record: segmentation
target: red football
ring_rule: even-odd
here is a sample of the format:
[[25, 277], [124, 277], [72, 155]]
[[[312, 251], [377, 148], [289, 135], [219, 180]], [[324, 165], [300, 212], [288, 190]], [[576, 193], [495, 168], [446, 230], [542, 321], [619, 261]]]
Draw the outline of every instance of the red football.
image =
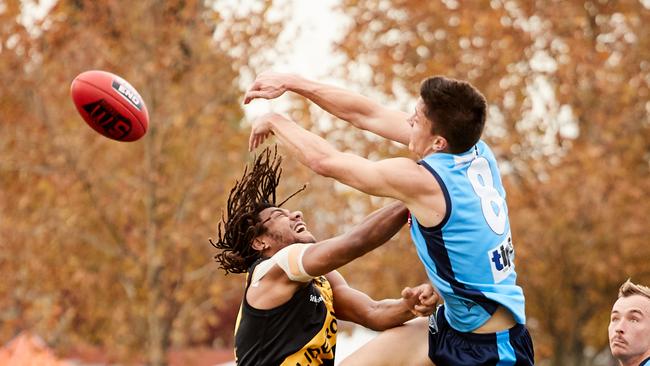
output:
[[127, 81], [109, 72], [94, 70], [80, 73], [73, 81], [71, 85], [71, 94], [74, 104], [85, 121], [95, 130], [105, 136], [118, 141], [134, 141], [142, 137], [147, 131], [149, 118], [147, 109], [141, 96]]

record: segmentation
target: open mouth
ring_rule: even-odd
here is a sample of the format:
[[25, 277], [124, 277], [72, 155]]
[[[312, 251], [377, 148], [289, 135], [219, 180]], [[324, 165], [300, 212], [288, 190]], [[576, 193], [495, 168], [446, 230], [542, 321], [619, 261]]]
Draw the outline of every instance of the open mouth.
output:
[[301, 233], [307, 230], [305, 224], [301, 223], [299, 223], [294, 227], [294, 231], [297, 233]]

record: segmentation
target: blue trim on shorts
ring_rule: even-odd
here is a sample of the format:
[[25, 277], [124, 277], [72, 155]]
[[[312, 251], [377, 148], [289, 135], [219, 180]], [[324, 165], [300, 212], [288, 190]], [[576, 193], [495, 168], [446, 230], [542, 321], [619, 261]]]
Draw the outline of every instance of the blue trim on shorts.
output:
[[524, 324], [517, 324], [508, 330], [495, 333], [482, 334], [467, 332], [459, 332], [451, 327], [444, 316], [444, 304], [436, 311], [435, 320], [431, 318], [429, 333], [429, 359], [438, 366], [534, 366], [534, 351], [530, 335]]
[[510, 343], [510, 336], [509, 331], [503, 331], [496, 333], [498, 353], [499, 355], [499, 361], [496, 366], [512, 366], [516, 363], [516, 358], [514, 349]]

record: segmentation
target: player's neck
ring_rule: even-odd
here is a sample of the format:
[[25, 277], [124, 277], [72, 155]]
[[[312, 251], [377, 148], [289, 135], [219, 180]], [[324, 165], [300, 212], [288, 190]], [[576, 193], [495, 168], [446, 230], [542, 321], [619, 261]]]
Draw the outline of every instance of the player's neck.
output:
[[650, 350], [648, 350], [648, 351], [641, 355], [625, 360], [619, 360], [619, 365], [622, 366], [638, 366], [644, 361], [648, 360], [650, 357]]

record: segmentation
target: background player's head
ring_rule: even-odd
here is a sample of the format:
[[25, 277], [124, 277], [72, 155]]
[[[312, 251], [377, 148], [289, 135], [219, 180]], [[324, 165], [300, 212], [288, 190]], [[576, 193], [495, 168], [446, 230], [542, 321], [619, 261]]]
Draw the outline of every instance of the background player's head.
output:
[[280, 167], [282, 160], [275, 149], [266, 148], [255, 160], [251, 169], [247, 166], [241, 179], [237, 182], [230, 192], [227, 204], [227, 218], [222, 218], [218, 228], [218, 237], [216, 241], [210, 240], [211, 244], [221, 251], [215, 255], [215, 259], [226, 273], [245, 273], [256, 260], [262, 257], [268, 257], [288, 245], [299, 242], [304, 243], [315, 242], [314, 238], [302, 220], [302, 215], [300, 211], [291, 212], [279, 207], [285, 202], [292, 197], [295, 193], [281, 203], [276, 205], [276, 190], [279, 183], [282, 171]]
[[645, 286], [634, 284], [629, 279], [620, 287], [618, 298], [612, 308], [609, 327], [609, 338], [610, 348], [613, 356], [620, 361], [624, 362], [630, 360], [642, 360], [650, 356], [650, 288]]
[[487, 103], [483, 95], [469, 83], [440, 76], [435, 76], [424, 80], [421, 85], [420, 94], [414, 115], [409, 121], [413, 126], [409, 148], [420, 157], [433, 152], [442, 151], [457, 154], [468, 150], [477, 143], [481, 135], [485, 124]]

